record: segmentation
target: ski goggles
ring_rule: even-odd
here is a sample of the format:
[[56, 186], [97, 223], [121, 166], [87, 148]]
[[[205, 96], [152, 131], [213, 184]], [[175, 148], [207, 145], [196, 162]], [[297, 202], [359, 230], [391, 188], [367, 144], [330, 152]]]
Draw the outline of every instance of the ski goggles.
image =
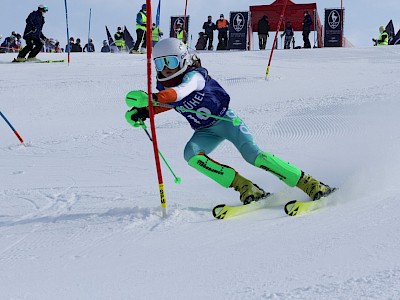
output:
[[174, 69], [178, 67], [179, 65], [179, 61], [177, 56], [167, 56], [163, 57], [157, 58], [154, 59], [155, 65], [155, 67], [157, 71], [161, 71], [166, 67], [170, 69]]

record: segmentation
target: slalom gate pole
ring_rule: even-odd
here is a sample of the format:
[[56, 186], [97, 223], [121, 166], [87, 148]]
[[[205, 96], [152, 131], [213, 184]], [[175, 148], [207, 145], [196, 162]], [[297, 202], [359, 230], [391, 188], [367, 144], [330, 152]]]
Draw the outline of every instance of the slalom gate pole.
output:
[[167, 108], [173, 108], [181, 111], [193, 113], [205, 116], [210, 117], [221, 120], [229, 122], [232, 122], [234, 126], [239, 126], [241, 123], [242, 122], [240, 118], [238, 117], [231, 119], [210, 114], [199, 111], [188, 109], [171, 105], [153, 101], [153, 105], [154, 105]]
[[25, 146], [26, 146], [22, 138], [12, 125], [1, 111], [0, 110], [0, 114], [1, 116], [8, 125], [12, 130], [21, 143]]
[[64, 0], [65, 5], [66, 21], [67, 40], [68, 46], [68, 67], [70, 63], [70, 52], [71, 48], [69, 34], [69, 30], [68, 17], [67, 0]]
[[90, 37], [91, 25], [91, 7], [90, 9], [89, 16], [89, 20], [88, 35], [88, 40], [87, 44], [88, 42], [88, 47], [87, 51], [89, 52], [89, 41]]
[[151, 0], [146, 0], [147, 17], [146, 44], [147, 52], [146, 50], [147, 62], [147, 82], [149, 114], [151, 133], [152, 137], [153, 149], [155, 161], [157, 172], [159, 189], [161, 205], [162, 215], [165, 218], [167, 215], [167, 204], [162, 175], [160, 160], [158, 153], [158, 146], [155, 126], [154, 113], [152, 102], [153, 101], [152, 96], [152, 45], [152, 13]]
[[288, 0], [286, 0], [284, 5], [283, 6], [280, 17], [275, 35], [275, 36], [269, 59], [268, 65], [267, 67], [265, 79], [267, 79], [269, 74], [270, 67], [273, 55], [275, 48], [276, 42], [277, 44], [277, 39], [280, 27], [281, 27], [282, 20], [283, 20], [287, 5]]

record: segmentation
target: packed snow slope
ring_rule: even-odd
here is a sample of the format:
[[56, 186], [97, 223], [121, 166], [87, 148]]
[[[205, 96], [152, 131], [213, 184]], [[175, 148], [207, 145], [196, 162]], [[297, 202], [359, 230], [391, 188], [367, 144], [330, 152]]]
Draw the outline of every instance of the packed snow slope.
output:
[[[198, 53], [210, 74], [231, 94], [231, 106], [248, 125], [261, 148], [291, 162], [320, 180], [339, 189], [330, 199], [327, 206], [315, 212], [297, 217], [285, 216], [283, 204], [292, 199], [308, 200], [302, 192], [287, 187], [274, 176], [246, 163], [232, 145], [225, 142], [210, 155], [213, 159], [233, 167], [269, 192], [278, 193], [274, 206], [235, 219], [215, 220], [211, 213], [213, 206], [223, 203], [239, 204], [238, 192], [223, 188], [188, 166], [183, 157], [183, 148], [193, 132], [182, 116], [172, 111], [156, 116], [157, 136], [160, 150], [182, 182], [179, 186], [167, 168], [162, 165], [169, 216], [162, 219], [152, 144], [142, 129], [132, 127], [124, 120], [126, 92], [135, 89], [146, 89], [146, 57], [142, 55], [86, 53], [72, 55], [70, 67], [65, 63], [41, 64], [11, 64], [12, 54], [0, 54], [0, 109], [26, 141], [25, 146], [20, 143], [5, 122], [0, 119], [0, 299], [373, 299], [397, 299], [400, 294], [400, 221], [397, 210], [400, 199], [400, 133], [399, 129], [400, 93], [400, 46], [344, 49], [319, 49], [275, 51], [268, 81], [264, 78], [269, 52], [226, 52]], [[40, 59], [60, 59], [65, 55], [39, 54]]]

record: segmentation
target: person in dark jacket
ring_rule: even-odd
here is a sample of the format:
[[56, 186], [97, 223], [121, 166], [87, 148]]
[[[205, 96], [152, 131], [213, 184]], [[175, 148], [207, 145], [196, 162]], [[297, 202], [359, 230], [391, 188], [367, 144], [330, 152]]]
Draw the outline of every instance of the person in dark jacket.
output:
[[199, 32], [199, 36], [196, 44], [195, 47], [196, 50], [204, 50], [206, 48], [207, 38], [205, 37], [205, 33], [203, 32]]
[[95, 47], [91, 38], [89, 38], [87, 45], [86, 43], [83, 49], [83, 52], [95, 52]]
[[210, 16], [208, 16], [208, 20], [207, 21], [203, 23], [203, 27], [206, 39], [206, 44], [208, 39], [208, 50], [213, 50], [213, 38], [214, 30], [216, 30], [216, 26], [212, 21], [212, 17]]
[[81, 44], [80, 45], [81, 41], [80, 38], [77, 38], [76, 41], [76, 43], [72, 45], [71, 46], [71, 51], [69, 52], [82, 52], [83, 50]]
[[261, 50], [265, 50], [267, 41], [267, 37], [269, 37], [269, 31], [270, 27], [269, 23], [268, 18], [265, 14], [258, 22], [257, 30], [258, 34], [259, 44], [259, 49]]
[[311, 31], [312, 25], [313, 24], [311, 16], [310, 16], [308, 11], [306, 11], [304, 12], [303, 27], [303, 34], [302, 32], [304, 44], [304, 48], [311, 48], [311, 44], [309, 39], [309, 35]]
[[37, 10], [30, 13], [26, 20], [26, 25], [25, 30], [23, 36], [26, 42], [26, 46], [20, 51], [15, 61], [22, 62], [26, 60], [25, 58], [27, 54], [28, 56], [27, 60], [38, 60], [36, 57], [41, 50], [43, 45], [43, 41], [47, 40], [42, 31], [45, 22], [44, 14], [48, 11], [48, 7], [44, 5], [39, 5]]
[[286, 24], [284, 32], [281, 35], [281, 37], [285, 36], [284, 49], [290, 49], [290, 44], [294, 35], [294, 33], [291, 22], [289, 20]]
[[229, 24], [228, 20], [225, 19], [223, 14], [221, 14], [220, 17], [221, 18], [216, 21], [216, 28], [218, 31], [218, 39], [219, 41], [217, 46], [217, 50], [226, 50], [228, 45], [228, 32]]
[[103, 47], [101, 48], [101, 52], [106, 53], [112, 52], [111, 51], [111, 49], [109, 45], [108, 44], [107, 40], [104, 40], [103, 43]]

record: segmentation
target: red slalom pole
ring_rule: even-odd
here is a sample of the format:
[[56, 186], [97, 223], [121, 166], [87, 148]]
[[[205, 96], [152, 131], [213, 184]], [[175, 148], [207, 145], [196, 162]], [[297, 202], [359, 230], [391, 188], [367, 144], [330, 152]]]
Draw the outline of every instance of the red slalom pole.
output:
[[166, 198], [163, 181], [158, 146], [155, 125], [153, 104], [152, 93], [152, 15], [151, 2], [150, 0], [146, 0], [147, 19], [146, 30], [147, 66], [147, 86], [148, 98], [149, 116], [153, 147], [155, 161], [157, 170], [159, 189], [161, 204], [162, 214], [163, 218], [167, 216], [167, 211], [166, 209], [167, 205]]
[[0, 114], [1, 116], [4, 120], [9, 126], [17, 137], [21, 143], [25, 146], [24, 142], [22, 138], [12, 125], [1, 111], [0, 110]]
[[277, 39], [280, 27], [283, 20], [287, 4], [287, 0], [286, 0], [281, 12], [281, 13], [277, 28], [274, 40], [270, 55], [268, 64], [266, 72], [266, 79], [268, 78], [270, 67], [272, 59], [272, 58], [275, 48], [277, 41]]

